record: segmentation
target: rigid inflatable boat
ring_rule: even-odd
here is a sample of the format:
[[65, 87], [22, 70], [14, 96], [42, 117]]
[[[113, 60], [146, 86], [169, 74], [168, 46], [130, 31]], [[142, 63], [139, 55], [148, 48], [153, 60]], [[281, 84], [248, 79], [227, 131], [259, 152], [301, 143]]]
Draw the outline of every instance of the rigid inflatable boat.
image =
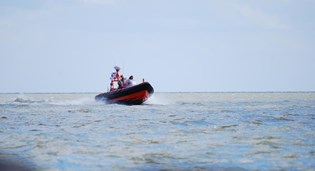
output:
[[100, 95], [95, 96], [95, 100], [98, 101], [104, 101], [108, 103], [114, 103], [130, 105], [139, 105], [141, 104], [149, 98], [154, 92], [154, 90], [152, 86], [147, 82], [146, 82], [141, 83], [127, 88], [123, 88], [114, 90], [104, 93], [98, 94]]

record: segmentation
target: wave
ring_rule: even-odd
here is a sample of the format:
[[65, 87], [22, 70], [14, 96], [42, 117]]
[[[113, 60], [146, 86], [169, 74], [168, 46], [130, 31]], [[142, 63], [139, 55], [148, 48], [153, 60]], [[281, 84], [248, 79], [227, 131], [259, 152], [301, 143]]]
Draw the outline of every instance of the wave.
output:
[[35, 100], [34, 98], [26, 96], [27, 95], [21, 94], [20, 93], [19, 97], [15, 98], [16, 99], [12, 102], [17, 103], [29, 104], [33, 104], [46, 103], [51, 102], [51, 99], [39, 99]]
[[14, 101], [14, 102], [21, 103], [43, 103], [47, 101], [43, 100], [33, 100], [20, 98], [16, 98]]
[[[8, 104], [21, 105], [59, 105], [57, 106], [63, 105], [61, 106], [68, 105], [103, 105], [106, 103], [102, 101], [95, 101], [94, 97], [96, 97], [92, 94], [17, 94], [19, 95], [14, 95], [10, 98], [0, 103], [4, 105]], [[175, 103], [166, 97], [156, 96], [152, 95], [144, 104], [151, 105], [169, 105]]]
[[18, 98], [17, 96], [13, 101], [6, 102], [9, 104], [24, 104], [22, 105], [28, 104], [26, 105], [33, 104], [41, 104], [60, 105], [94, 105], [101, 104], [95, 101], [93, 96], [89, 97], [75, 97], [77, 96], [71, 97], [54, 96], [34, 97], [28, 96], [24, 94], [19, 94]]
[[60, 100], [51, 102], [51, 104], [58, 105], [98, 105], [101, 103], [96, 101], [95, 102], [94, 97], [92, 98], [84, 97], [86, 98], [82, 98], [67, 100]]

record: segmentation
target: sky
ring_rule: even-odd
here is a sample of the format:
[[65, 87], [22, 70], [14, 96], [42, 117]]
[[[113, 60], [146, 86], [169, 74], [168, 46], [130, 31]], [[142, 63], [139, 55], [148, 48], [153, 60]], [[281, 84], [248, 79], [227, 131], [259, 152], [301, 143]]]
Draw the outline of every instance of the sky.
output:
[[315, 91], [315, 0], [173, 0], [0, 0], [0, 93], [17, 92], [25, 93], [32, 92], [99, 92], [107, 91], [110, 76], [116, 65], [122, 67], [122, 73], [127, 77], [133, 74], [136, 81], [141, 82], [142, 78], [151, 83], [156, 92], [209, 92], [260, 91]]

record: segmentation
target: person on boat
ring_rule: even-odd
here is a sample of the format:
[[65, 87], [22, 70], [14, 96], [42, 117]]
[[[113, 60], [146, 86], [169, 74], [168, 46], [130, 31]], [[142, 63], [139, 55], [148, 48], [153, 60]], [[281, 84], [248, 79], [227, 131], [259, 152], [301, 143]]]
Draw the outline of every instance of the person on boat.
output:
[[127, 81], [126, 82], [125, 88], [126, 87], [127, 88], [135, 85], [136, 84], [133, 78], [133, 75], [131, 75]]
[[114, 82], [117, 82], [118, 84], [118, 89], [119, 87], [120, 77], [119, 70], [120, 72], [120, 67], [116, 66], [113, 68], [117, 71], [115, 73], [114, 71], [111, 75], [110, 81], [111, 79], [110, 87], [110, 91], [112, 91], [116, 90], [115, 85], [114, 87]]
[[123, 75], [121, 75], [119, 80], [118, 83], [118, 89], [120, 89], [124, 88], [125, 83], [125, 79]]
[[116, 81], [119, 81], [120, 80], [120, 76], [119, 71], [120, 71], [120, 67], [116, 66], [113, 68], [116, 70], [116, 74], [114, 78], [115, 78]]

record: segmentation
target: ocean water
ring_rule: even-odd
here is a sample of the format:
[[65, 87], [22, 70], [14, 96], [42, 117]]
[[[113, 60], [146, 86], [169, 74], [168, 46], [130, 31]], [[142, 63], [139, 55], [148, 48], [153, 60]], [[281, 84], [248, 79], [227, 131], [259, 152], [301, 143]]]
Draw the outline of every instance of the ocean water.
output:
[[105, 104], [93, 101], [96, 94], [0, 94], [0, 160], [3, 164], [17, 165], [32, 170], [193, 170], [315, 170], [315, 92], [304, 92], [302, 93], [155, 93], [146, 104], [138, 106], [129, 106], [113, 104]]

